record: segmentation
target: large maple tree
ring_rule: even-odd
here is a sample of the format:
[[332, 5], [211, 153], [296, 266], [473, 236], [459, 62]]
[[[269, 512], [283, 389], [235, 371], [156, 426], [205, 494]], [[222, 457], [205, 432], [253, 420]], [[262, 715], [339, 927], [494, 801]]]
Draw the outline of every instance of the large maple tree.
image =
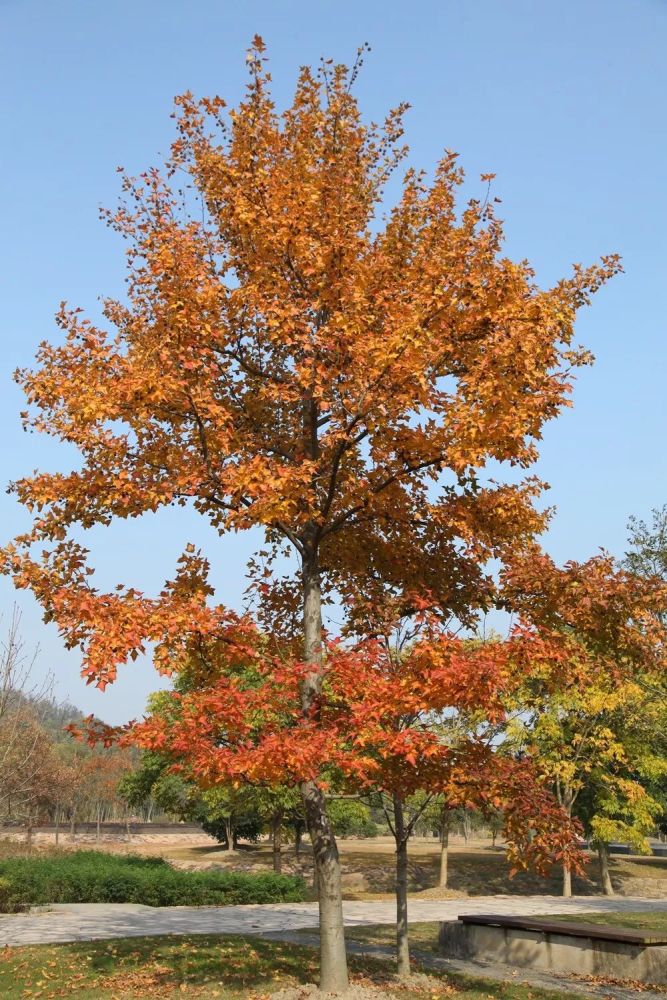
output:
[[[124, 179], [125, 200], [107, 219], [128, 241], [127, 298], [104, 303], [105, 329], [63, 305], [58, 317], [63, 342], [40, 346], [36, 367], [17, 376], [30, 404], [25, 423], [79, 448], [81, 463], [74, 471], [37, 474], [16, 482], [14, 492], [35, 514], [33, 528], [5, 551], [4, 565], [19, 587], [31, 588], [69, 645], [82, 648], [85, 677], [103, 687], [130, 656], [191, 628], [237, 628], [224, 611], [211, 612], [194, 596], [204, 585], [199, 558], [187, 556], [174, 581], [153, 599], [129, 585], [106, 594], [92, 586], [86, 550], [71, 532], [176, 504], [194, 508], [221, 533], [260, 526], [272, 545], [293, 550], [300, 562], [289, 597], [300, 608], [304, 670], [298, 674], [303, 719], [315, 720], [326, 667], [322, 644], [322, 590], [358, 575], [360, 557], [367, 560], [376, 584], [386, 578], [397, 594], [423, 593], [426, 572], [433, 603], [463, 615], [484, 557], [538, 529], [543, 519], [532, 507], [539, 484], [530, 478], [518, 485], [480, 484], [480, 472], [490, 460], [527, 469], [535, 459], [542, 426], [569, 401], [572, 371], [590, 357], [573, 343], [574, 314], [619, 266], [615, 256], [574, 272], [547, 291], [537, 287], [530, 265], [502, 256], [503, 230], [488, 196], [456, 208], [463, 175], [454, 153], [445, 153], [431, 178], [407, 168], [397, 201], [385, 216], [379, 212], [387, 180], [407, 153], [402, 141], [404, 106], [390, 112], [382, 126], [364, 123], [351, 87], [358, 69], [324, 64], [318, 72], [301, 69], [292, 105], [279, 114], [272, 99], [261, 39], [256, 38], [248, 60], [250, 79], [246, 96], [234, 110], [218, 97], [197, 102], [189, 93], [176, 100], [178, 133], [167, 168]], [[341, 991], [347, 983], [338, 858], [321, 788], [314, 776], [300, 782], [320, 885], [322, 987]]]

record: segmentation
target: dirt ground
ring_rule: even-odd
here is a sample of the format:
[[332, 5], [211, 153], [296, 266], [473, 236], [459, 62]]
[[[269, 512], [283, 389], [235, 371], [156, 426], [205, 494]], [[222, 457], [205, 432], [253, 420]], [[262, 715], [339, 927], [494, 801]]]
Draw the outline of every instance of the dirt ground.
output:
[[[435, 839], [414, 838], [410, 842], [409, 890], [416, 899], [495, 894], [560, 894], [560, 873], [556, 868], [546, 877], [531, 873], [520, 873], [511, 879], [502, 846], [493, 848], [489, 840], [452, 837], [449, 854], [449, 890], [436, 889], [440, 847]], [[123, 835], [103, 835], [99, 841], [94, 834], [78, 834], [73, 841], [68, 832], [60, 834], [61, 849], [97, 848], [108, 851], [163, 856], [178, 867], [191, 870], [214, 868], [241, 871], [266, 871], [272, 867], [272, 847], [266, 840], [254, 845], [243, 845], [234, 852], [224, 851], [213, 839], [202, 833], [151, 834], [143, 832], [128, 839]], [[358, 900], [383, 898], [394, 893], [394, 842], [389, 836], [365, 840], [339, 839], [345, 898]], [[667, 899], [667, 858], [614, 857], [611, 862], [612, 879], [617, 893]], [[293, 845], [287, 845], [282, 852], [283, 873], [303, 875], [307, 882], [312, 882], [312, 856], [305, 842], [297, 860]], [[591, 895], [599, 893], [596, 861], [592, 858], [587, 865], [585, 877], [574, 877], [573, 884], [574, 894]], [[34, 836], [36, 850], [54, 847], [54, 834], [40, 833]]]

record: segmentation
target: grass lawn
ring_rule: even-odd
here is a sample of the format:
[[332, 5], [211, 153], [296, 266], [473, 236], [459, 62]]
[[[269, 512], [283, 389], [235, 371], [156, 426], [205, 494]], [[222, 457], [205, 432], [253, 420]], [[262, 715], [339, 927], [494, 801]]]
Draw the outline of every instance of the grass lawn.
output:
[[[378, 924], [374, 925], [346, 926], [345, 931], [346, 940], [381, 946], [394, 947], [396, 943], [396, 924]], [[409, 938], [411, 947], [426, 952], [438, 952], [438, 942], [439, 922], [416, 922], [409, 924]], [[305, 936], [317, 936], [318, 932], [317, 928], [309, 928], [296, 932]]]
[[[260, 1000], [275, 990], [317, 979], [317, 958], [314, 949], [289, 944], [231, 936], [192, 936], [188, 937], [133, 938], [50, 946], [0, 949], [0, 996], [5, 1000], [29, 1000], [74, 997], [80, 1000], [133, 1000], [140, 998], [170, 1000], [185, 996], [199, 1000]], [[352, 959], [353, 981], [386, 985], [399, 1000], [439, 1000], [455, 996], [459, 1000], [566, 1000], [566, 992], [545, 991], [514, 983], [499, 984], [488, 981], [433, 976], [414, 987], [399, 988], [390, 978], [388, 963]]]
[[[539, 915], [531, 919], [555, 920], [566, 922], [589, 923], [634, 929], [667, 933], [667, 912], [645, 912], [639, 911], [619, 913], [551, 914]], [[346, 938], [353, 941], [376, 945], [394, 947], [396, 939], [395, 924], [346, 927]], [[412, 948], [426, 952], [438, 952], [439, 922], [416, 922], [409, 925], [410, 944]], [[317, 933], [314, 928], [298, 932], [304, 935], [312, 935]]]
[[637, 912], [609, 913], [590, 913], [575, 915], [562, 914], [545, 916], [544, 919], [589, 923], [634, 929], [667, 933], [667, 911], [647, 912]]

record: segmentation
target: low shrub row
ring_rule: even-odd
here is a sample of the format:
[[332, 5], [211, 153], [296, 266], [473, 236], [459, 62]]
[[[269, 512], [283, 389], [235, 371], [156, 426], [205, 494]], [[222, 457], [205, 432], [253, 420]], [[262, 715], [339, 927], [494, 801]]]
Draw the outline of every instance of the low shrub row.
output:
[[214, 871], [192, 872], [173, 869], [164, 859], [114, 855], [95, 851], [71, 852], [0, 860], [0, 912], [16, 912], [28, 905], [58, 903], [130, 902], [154, 906], [197, 905], [221, 905], [302, 901], [305, 894], [305, 884], [300, 878], [269, 873], [252, 874]]

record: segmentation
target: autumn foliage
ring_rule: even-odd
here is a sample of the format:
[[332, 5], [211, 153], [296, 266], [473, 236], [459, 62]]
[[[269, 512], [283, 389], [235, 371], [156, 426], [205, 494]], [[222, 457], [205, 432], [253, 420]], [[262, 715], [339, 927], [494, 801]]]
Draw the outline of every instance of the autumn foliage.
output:
[[[159, 671], [191, 671], [188, 691], [180, 693], [176, 728], [149, 721], [134, 734], [153, 747], [164, 741], [205, 781], [232, 778], [300, 783], [320, 878], [324, 985], [341, 990], [345, 983], [338, 861], [324, 800], [329, 765], [353, 781], [451, 782], [461, 763], [426, 730], [397, 726], [396, 719], [474, 706], [495, 717], [506, 681], [505, 650], [462, 655], [444, 626], [453, 619], [469, 625], [495, 598], [488, 562], [523, 549], [547, 521], [536, 505], [543, 486], [531, 475], [510, 484], [486, 475], [488, 463], [528, 470], [536, 458], [543, 425], [569, 403], [574, 370], [591, 359], [574, 341], [575, 313], [620, 266], [613, 255], [542, 290], [529, 264], [503, 257], [503, 232], [485, 174], [479, 197], [458, 205], [463, 175], [456, 154], [446, 151], [431, 176], [406, 168], [396, 203], [383, 214], [386, 183], [408, 154], [402, 139], [405, 105], [392, 110], [380, 126], [364, 122], [351, 88], [360, 65], [301, 69], [291, 107], [276, 111], [260, 38], [249, 55], [250, 82], [239, 107], [186, 94], [177, 99], [177, 136], [165, 168], [122, 179], [124, 200], [106, 221], [127, 240], [127, 297], [105, 301], [103, 327], [63, 303], [58, 315], [61, 340], [41, 345], [35, 368], [17, 373], [28, 400], [25, 425], [77, 447], [81, 462], [73, 471], [35, 474], [13, 484], [15, 495], [34, 515], [32, 528], [4, 550], [3, 569], [35, 594], [68, 646], [81, 649], [84, 677], [102, 688], [115, 678], [118, 666], [151, 648]], [[215, 604], [205, 556], [189, 548], [161, 593], [153, 598], [122, 582], [110, 593], [97, 588], [78, 530], [139, 516], [169, 505], [187, 507], [207, 519], [219, 533], [261, 527], [266, 543], [253, 575], [262, 626]], [[390, 664], [376, 641], [399, 619], [429, 612], [441, 624], [437, 641], [420, 640], [400, 664]], [[477, 796], [520, 778], [507, 761], [503, 779], [474, 780], [494, 757], [482, 743], [464, 763]], [[352, 645], [323, 645], [322, 600], [341, 600]], [[276, 580], [275, 556], [289, 552], [299, 563], [293, 575]], [[193, 668], [193, 642], [212, 654]], [[273, 633], [284, 647], [265, 645]]]

